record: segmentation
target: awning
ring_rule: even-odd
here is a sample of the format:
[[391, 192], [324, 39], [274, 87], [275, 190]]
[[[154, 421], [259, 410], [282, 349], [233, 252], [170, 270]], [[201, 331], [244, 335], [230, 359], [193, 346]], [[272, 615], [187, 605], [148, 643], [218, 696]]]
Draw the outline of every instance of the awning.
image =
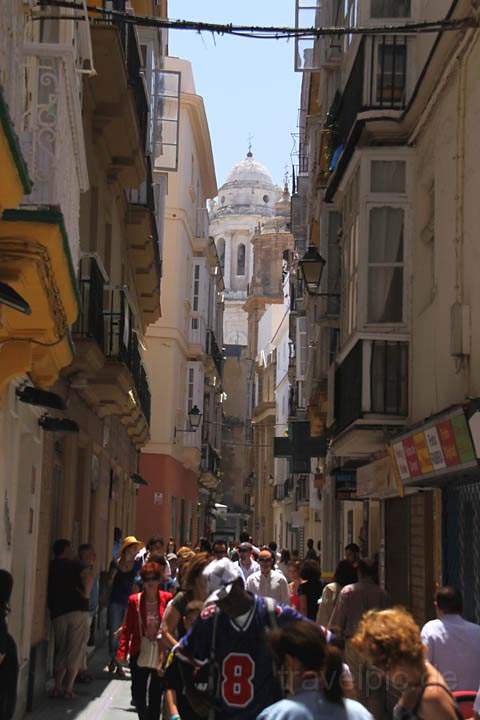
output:
[[403, 484], [412, 486], [435, 485], [437, 481], [444, 481], [453, 474], [478, 472], [478, 462], [468, 422], [463, 406], [457, 406], [404, 434], [391, 443], [397, 471]]
[[16, 208], [24, 195], [32, 192], [32, 183], [28, 173], [28, 169], [21, 150], [19, 141], [13, 126], [1, 87], [0, 88], [0, 212], [8, 208]]

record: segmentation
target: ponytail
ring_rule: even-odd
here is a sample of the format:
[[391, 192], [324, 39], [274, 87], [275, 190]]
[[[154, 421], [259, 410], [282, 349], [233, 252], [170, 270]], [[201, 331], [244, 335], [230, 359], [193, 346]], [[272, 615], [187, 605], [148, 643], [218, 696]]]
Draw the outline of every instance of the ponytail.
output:
[[343, 691], [342, 684], [343, 666], [342, 657], [339, 649], [332, 645], [327, 644], [325, 648], [325, 663], [323, 673], [323, 686], [324, 694], [327, 700], [333, 703], [343, 705]]

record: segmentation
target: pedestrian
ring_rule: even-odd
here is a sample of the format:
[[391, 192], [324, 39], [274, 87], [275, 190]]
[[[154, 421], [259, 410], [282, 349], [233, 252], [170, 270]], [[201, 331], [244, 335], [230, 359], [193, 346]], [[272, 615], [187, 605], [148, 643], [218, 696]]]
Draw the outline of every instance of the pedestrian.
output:
[[177, 575], [178, 567], [178, 559], [176, 553], [169, 553], [166, 558], [169, 564], [171, 573], [170, 578], [165, 578], [164, 587], [161, 588], [166, 591], [171, 592], [174, 594], [178, 591], [179, 587]]
[[310, 538], [310, 539], [307, 540], [307, 551], [305, 556], [305, 560], [311, 560], [318, 561], [319, 557], [316, 552], [314, 548], [314, 540]]
[[237, 564], [242, 574], [245, 583], [252, 574], [260, 571], [260, 565], [253, 558], [253, 547], [251, 543], [247, 542], [242, 542], [239, 547], [239, 559]]
[[[137, 555], [136, 560], [141, 560], [142, 564], [150, 561], [151, 557], [161, 555], [165, 556], [165, 544], [162, 536], [152, 536], [148, 541], [146, 545]], [[171, 577], [171, 569], [167, 558], [165, 574], [166, 579], [167, 578]]]
[[275, 559], [275, 562], [278, 563], [281, 557], [281, 553], [279, 552], [278, 551], [278, 546], [276, 542], [275, 541], [271, 541], [268, 546], [269, 548], [272, 552]]
[[201, 553], [206, 553], [210, 555], [212, 551], [211, 543], [210, 542], [207, 538], [203, 537], [202, 536], [199, 540], [198, 551]]
[[310, 620], [315, 620], [317, 615], [318, 603], [323, 591], [323, 585], [321, 581], [321, 570], [318, 562], [314, 560], [305, 560], [301, 566], [300, 571], [300, 577], [303, 582], [298, 586], [299, 606], [299, 612]]
[[227, 546], [225, 541], [221, 539], [218, 539], [213, 542], [212, 549], [212, 554], [215, 560], [221, 559], [227, 556]]
[[182, 639], [176, 650], [180, 658], [200, 665], [208, 663], [208, 694], [203, 697], [212, 704], [214, 720], [254, 720], [264, 708], [281, 698], [282, 694], [279, 680], [274, 668], [273, 657], [267, 641], [267, 632], [301, 618], [292, 608], [277, 605], [275, 601], [253, 595], [245, 590], [243, 580], [235, 564], [222, 560], [212, 562], [205, 572], [209, 589], [216, 587], [208, 597], [199, 619]]
[[[166, 716], [172, 720], [202, 720], [208, 713], [200, 714], [195, 710], [202, 710], [202, 692], [208, 681], [208, 670], [207, 666], [195, 668], [193, 664], [184, 662], [171, 650], [166, 664], [165, 677], [165, 702]], [[199, 616], [204, 604], [200, 601], [192, 601], [187, 606], [185, 614], [182, 620], [187, 632]]]
[[108, 668], [109, 673], [115, 672], [120, 677], [124, 677], [123, 669], [116, 660], [116, 655], [118, 648], [117, 632], [123, 623], [128, 604], [129, 597], [134, 590], [135, 579], [142, 565], [141, 560], [136, 557], [143, 544], [134, 536], [127, 536], [123, 541], [118, 558], [112, 560], [109, 571], [110, 594], [107, 614], [108, 618], [110, 660]]
[[462, 617], [463, 609], [463, 599], [459, 590], [450, 586], [445, 586], [437, 590], [435, 598], [435, 604], [437, 619], [427, 622], [423, 627], [421, 633], [422, 640], [426, 648], [426, 656], [429, 661], [442, 675], [452, 691], [471, 691], [476, 690], [480, 684], [480, 626], [466, 620]]
[[206, 582], [202, 572], [211, 561], [210, 555], [206, 553], [198, 553], [188, 562], [183, 579], [182, 588], [175, 596], [167, 608], [162, 623], [162, 631], [165, 641], [172, 647], [178, 642], [178, 638], [182, 637], [185, 632], [185, 628], [183, 627], [182, 618], [185, 614], [187, 606], [191, 601], [196, 600], [204, 601], [207, 596], [207, 591]]
[[16, 705], [18, 676], [19, 669], [17, 651], [16, 645], [13, 637], [9, 634], [7, 624], [7, 617], [10, 611], [10, 599], [13, 587], [13, 576], [7, 571], [1, 568], [0, 573], [0, 720], [11, 720], [14, 714]]
[[120, 553], [120, 549], [122, 544], [122, 531], [119, 527], [115, 527], [114, 532], [112, 552], [112, 560], [118, 557]]
[[132, 681], [132, 698], [140, 720], [158, 720], [160, 716], [161, 702], [164, 688], [163, 675], [163, 648], [160, 627], [166, 607], [172, 596], [160, 589], [162, 574], [161, 568], [155, 562], [147, 562], [142, 567], [140, 573], [144, 588], [142, 592], [133, 594], [129, 597], [125, 621], [122, 627], [116, 658], [117, 663], [129, 661]]
[[360, 547], [355, 543], [348, 543], [345, 548], [345, 559], [351, 563], [354, 568], [357, 568], [360, 557]]
[[75, 679], [85, 660], [85, 653], [90, 631], [89, 599], [93, 583], [93, 574], [82, 566], [78, 560], [74, 559], [70, 541], [66, 539], [58, 539], [53, 546], [54, 558], [50, 566], [48, 584], [48, 605], [53, 627], [55, 642], [54, 673], [54, 686], [50, 697], [72, 699], [74, 695], [73, 690]]
[[290, 579], [288, 573], [288, 568], [291, 558], [290, 553], [288, 549], [282, 549], [280, 556], [280, 559], [277, 566], [280, 571], [284, 574], [288, 582]]
[[94, 678], [87, 668], [87, 648], [90, 643], [94, 646], [95, 624], [99, 601], [99, 576], [95, 566], [96, 564], [96, 554], [93, 547], [90, 543], [86, 543], [79, 546], [78, 553], [78, 558], [80, 563], [84, 569], [86, 575], [91, 575], [92, 579], [91, 589], [89, 597], [89, 635], [84, 650], [84, 658], [81, 670], [78, 674], [75, 682], [88, 684], [92, 682]]
[[333, 611], [340, 596], [340, 593], [344, 586], [357, 582], [357, 572], [350, 562], [346, 560], [341, 560], [338, 564], [335, 572], [333, 581], [325, 586], [321, 597], [318, 603], [318, 610], [316, 620], [317, 623], [326, 627], [330, 627], [330, 621], [332, 617]]
[[419, 629], [412, 616], [404, 608], [394, 608], [387, 610], [366, 612], [352, 641], [353, 648], [372, 665], [385, 674], [394, 691], [400, 694], [400, 698], [394, 709], [393, 720], [457, 720], [462, 717], [447, 685], [443, 677], [427, 660]]
[[342, 678], [343, 669], [341, 656], [337, 648], [327, 644], [324, 633], [314, 624], [303, 621], [296, 621], [281, 629], [273, 632], [270, 637], [270, 643], [279, 666], [283, 666], [291, 680], [290, 685], [293, 695], [268, 707], [258, 716], [258, 720], [373, 720], [371, 714], [359, 703], [354, 700], [344, 697]]
[[375, 609], [382, 610], [389, 606], [389, 600], [385, 591], [375, 583], [375, 578], [377, 568], [376, 561], [369, 559], [361, 559], [358, 563], [358, 582], [344, 587], [341, 591], [328, 626], [335, 634], [339, 642], [345, 644], [345, 660], [351, 671], [358, 694], [359, 700], [371, 711], [375, 718], [382, 718], [385, 707], [385, 687], [381, 677], [377, 674], [371, 683], [374, 672], [366, 664], [352, 644], [352, 639], [356, 632], [361, 619], [365, 612]]
[[174, 537], [170, 537], [168, 543], [167, 542], [166, 554], [176, 554], [176, 544], [175, 539]]
[[274, 552], [268, 547], [263, 547], [260, 551], [258, 559], [260, 570], [252, 574], [245, 583], [246, 590], [260, 596], [273, 598], [280, 604], [288, 605], [290, 600], [287, 580], [281, 571], [275, 570], [275, 561]]
[[300, 572], [301, 565], [300, 561], [291, 560], [289, 564], [288, 575], [290, 579], [289, 586], [288, 584], [289, 589], [290, 605], [298, 611], [300, 606], [299, 592], [299, 588], [301, 583]]
[[175, 579], [177, 587], [177, 592], [183, 588], [183, 575], [185, 571], [189, 561], [195, 557], [195, 552], [190, 548], [186, 546], [183, 546], [178, 549], [177, 556], [177, 570]]

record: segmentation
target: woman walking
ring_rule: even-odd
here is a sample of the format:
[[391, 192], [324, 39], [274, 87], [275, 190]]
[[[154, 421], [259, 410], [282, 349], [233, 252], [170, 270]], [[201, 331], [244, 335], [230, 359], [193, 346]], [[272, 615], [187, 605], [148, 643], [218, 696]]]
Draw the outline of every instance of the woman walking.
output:
[[134, 588], [135, 578], [139, 571], [142, 564], [141, 559], [136, 560], [135, 558], [143, 544], [133, 536], [128, 536], [123, 540], [118, 558], [112, 560], [109, 572], [109, 581], [111, 588], [108, 609], [109, 642], [110, 662], [108, 669], [111, 673], [116, 672], [120, 677], [124, 677], [124, 671], [117, 662], [115, 658], [118, 648], [118, 632], [123, 623], [130, 596]]
[[0, 570], [0, 720], [9, 720], [13, 717], [16, 705], [18, 670], [18, 666], [17, 651], [15, 643], [12, 637], [8, 632], [6, 620], [7, 616], [10, 611], [9, 603], [13, 587], [13, 579], [11, 574], [5, 570]]
[[450, 691], [442, 675], [426, 660], [425, 651], [419, 628], [410, 614], [403, 607], [380, 611], [370, 611], [364, 615], [352, 642], [353, 647], [370, 664], [386, 675], [389, 682], [396, 691], [401, 693], [400, 699], [394, 709], [393, 720], [459, 720], [462, 716]]
[[184, 573], [182, 583], [182, 589], [175, 596], [172, 601], [168, 606], [162, 624], [162, 630], [164, 638], [172, 648], [177, 642], [177, 638], [181, 637], [185, 631], [182, 620], [185, 615], [187, 606], [191, 601], [196, 600], [204, 601], [207, 596], [207, 585], [203, 572], [205, 568], [211, 561], [211, 556], [206, 553], [198, 553], [189, 561]]
[[318, 562], [314, 560], [305, 560], [300, 569], [300, 577], [303, 582], [299, 586], [298, 590], [299, 602], [299, 612], [310, 620], [316, 620], [318, 601], [323, 591], [323, 585], [321, 581], [321, 570]]
[[338, 649], [328, 644], [321, 629], [313, 623], [305, 621], [294, 621], [281, 630], [272, 631], [270, 638], [271, 646], [279, 664], [285, 672], [289, 687], [293, 693], [289, 699], [282, 700], [268, 707], [258, 716], [258, 720], [374, 720], [369, 712], [358, 702], [345, 698], [343, 690], [344, 670]]
[[172, 598], [172, 594], [159, 590], [163, 574], [159, 564], [148, 561], [141, 569], [140, 574], [144, 588], [143, 592], [130, 595], [125, 621], [120, 634], [119, 646], [116, 657], [117, 662], [124, 662], [129, 658], [132, 682], [132, 700], [136, 707], [140, 720], [159, 720], [162, 696], [164, 688], [162, 675], [163, 655], [160, 627], [167, 604]]

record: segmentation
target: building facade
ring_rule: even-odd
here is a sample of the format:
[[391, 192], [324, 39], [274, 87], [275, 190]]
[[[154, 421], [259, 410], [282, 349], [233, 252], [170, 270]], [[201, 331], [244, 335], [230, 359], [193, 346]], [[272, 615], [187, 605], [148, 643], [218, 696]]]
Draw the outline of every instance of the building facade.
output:
[[[163, 67], [176, 78], [180, 88], [178, 146], [178, 172], [168, 172], [168, 189], [165, 202], [165, 213], [161, 318], [150, 327], [145, 340], [145, 356], [153, 394], [151, 438], [141, 455], [140, 470], [149, 487], [140, 488], [137, 507], [137, 531], [146, 537], [155, 534], [172, 535], [181, 543], [195, 540], [204, 533], [211, 493], [219, 482], [223, 354], [223, 279], [215, 245], [210, 239], [206, 201], [216, 195], [216, 181], [208, 125], [202, 98], [196, 94], [191, 67], [187, 61], [167, 58]], [[201, 413], [200, 427], [194, 430], [188, 414], [195, 406]]]
[[[299, 238], [318, 249], [327, 262], [319, 289], [330, 296], [317, 298], [304, 292], [308, 345], [308, 411], [323, 422], [329, 442], [325, 457], [319, 459], [321, 471], [322, 558], [324, 567], [333, 568], [348, 541], [358, 542], [364, 555], [378, 555], [381, 577], [394, 600], [410, 607], [419, 623], [432, 616], [435, 581], [456, 583], [470, 597], [467, 615], [478, 620], [478, 597], [473, 580], [477, 560], [468, 539], [465, 518], [474, 512], [477, 479], [475, 362], [475, 294], [469, 280], [470, 234], [475, 226], [475, 202], [468, 195], [475, 182], [475, 168], [469, 161], [475, 154], [474, 110], [477, 91], [470, 83], [477, 50], [477, 30], [469, 29], [435, 35], [406, 36], [402, 31], [319, 40], [309, 47], [297, 46], [296, 65], [303, 73], [302, 171], [307, 180], [302, 184], [304, 223], [299, 223]], [[375, 28], [431, 18], [429, 3], [350, 2], [338, 9], [336, 3], [319, 3], [314, 15], [318, 26], [334, 23]], [[450, 19], [472, 15], [472, 3], [444, 1], [435, 5], [435, 17]]]
[[[142, 339], [148, 325], [159, 317], [160, 247], [157, 225], [162, 217], [161, 191], [155, 192], [151, 169], [154, 157], [153, 96], [143, 81], [144, 62], [160, 64], [166, 51], [166, 34], [158, 33], [147, 51], [135, 27], [109, 15], [77, 18], [76, 11], [26, 7], [21, 1], [9, 0], [0, 9], [0, 95], [2, 174], [0, 182], [2, 281], [9, 305], [0, 304], [0, 382], [2, 389], [0, 420], [0, 491], [2, 499], [0, 564], [15, 576], [9, 627], [17, 642], [20, 664], [18, 717], [33, 706], [52, 668], [53, 642], [46, 604], [48, 571], [52, 542], [59, 537], [71, 539], [75, 552], [81, 542], [92, 542], [97, 550], [98, 572], [109, 567], [115, 526], [127, 533], [134, 531], [138, 452], [149, 436], [150, 391], [142, 356]], [[166, 17], [166, 3], [140, 3], [149, 13]], [[100, 638], [105, 618], [97, 617]]]

